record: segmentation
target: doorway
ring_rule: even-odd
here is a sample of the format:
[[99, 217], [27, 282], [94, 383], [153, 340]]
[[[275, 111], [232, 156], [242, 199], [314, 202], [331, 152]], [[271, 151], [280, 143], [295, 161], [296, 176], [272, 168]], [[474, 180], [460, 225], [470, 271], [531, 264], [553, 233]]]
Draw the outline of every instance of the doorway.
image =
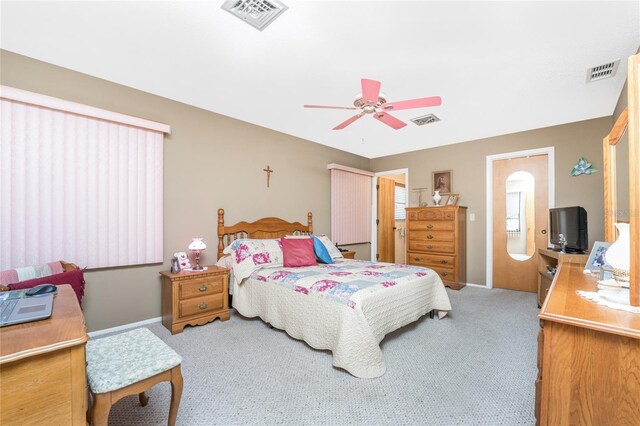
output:
[[408, 169], [394, 170], [376, 173], [373, 178], [374, 179], [372, 199], [372, 259], [379, 262], [400, 263], [405, 263], [405, 207], [407, 207], [408, 193]]
[[554, 191], [553, 147], [541, 149], [487, 156], [487, 286], [533, 292], [537, 291], [537, 263], [538, 249], [548, 247], [548, 208], [553, 207]]

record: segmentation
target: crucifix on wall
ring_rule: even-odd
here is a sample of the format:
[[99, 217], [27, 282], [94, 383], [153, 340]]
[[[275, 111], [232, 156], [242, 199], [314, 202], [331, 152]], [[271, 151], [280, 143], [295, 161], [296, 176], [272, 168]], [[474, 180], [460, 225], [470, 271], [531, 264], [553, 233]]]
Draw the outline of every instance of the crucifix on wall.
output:
[[263, 169], [267, 174], [267, 188], [269, 188], [270, 184], [270, 174], [275, 171], [271, 169], [269, 165], [268, 164], [267, 168]]

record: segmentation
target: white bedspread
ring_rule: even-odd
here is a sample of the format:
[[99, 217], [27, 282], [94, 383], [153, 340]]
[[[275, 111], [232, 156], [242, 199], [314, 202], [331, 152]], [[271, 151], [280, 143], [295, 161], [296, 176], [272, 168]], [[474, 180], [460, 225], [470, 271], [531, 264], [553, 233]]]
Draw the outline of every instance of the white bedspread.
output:
[[436, 309], [441, 319], [451, 308], [448, 296], [439, 276], [433, 270], [425, 269], [426, 275], [410, 282], [405, 282], [373, 292], [356, 293], [358, 302], [353, 308], [327, 298], [312, 297], [273, 282], [247, 278], [241, 283], [233, 283], [233, 306], [242, 315], [248, 317], [258, 317], [277, 328], [284, 330], [292, 337], [303, 340], [316, 349], [332, 350], [333, 356], [333, 365], [344, 369], [358, 378], [375, 378], [383, 375], [387, 369], [379, 344], [385, 335], [416, 320], [432, 310]]

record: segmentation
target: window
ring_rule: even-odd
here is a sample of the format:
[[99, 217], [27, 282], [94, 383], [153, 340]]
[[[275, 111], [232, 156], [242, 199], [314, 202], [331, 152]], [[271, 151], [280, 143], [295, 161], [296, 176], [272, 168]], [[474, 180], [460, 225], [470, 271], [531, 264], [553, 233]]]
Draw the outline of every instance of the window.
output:
[[44, 263], [56, 260], [66, 260], [84, 267], [97, 268], [163, 262], [163, 138], [171, 129], [167, 125], [3, 86], [0, 92], [2, 134], [0, 138], [0, 268], [5, 269]]
[[327, 168], [331, 170], [331, 237], [334, 243], [342, 245], [371, 242], [371, 189], [373, 173], [366, 171], [330, 163]]
[[394, 214], [395, 220], [406, 220], [406, 190], [405, 185], [396, 182], [395, 187], [395, 212]]
[[507, 192], [506, 226], [507, 232], [513, 234], [520, 233], [521, 199], [521, 192]]

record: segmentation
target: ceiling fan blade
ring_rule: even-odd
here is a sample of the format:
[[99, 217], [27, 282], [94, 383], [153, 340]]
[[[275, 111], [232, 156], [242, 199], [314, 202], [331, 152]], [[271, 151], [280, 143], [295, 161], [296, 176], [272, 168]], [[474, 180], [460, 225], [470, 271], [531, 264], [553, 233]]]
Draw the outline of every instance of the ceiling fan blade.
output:
[[378, 103], [378, 101], [380, 90], [381, 82], [375, 80], [365, 79], [361, 79], [362, 93], [362, 98], [364, 103], [374, 105]]
[[313, 105], [305, 105], [302, 107], [307, 108], [315, 108], [334, 109], [340, 109], [355, 110], [358, 108], [354, 107], [349, 107], [333, 106]]
[[373, 114], [373, 117], [378, 120], [391, 127], [397, 130], [406, 126], [407, 124], [385, 112], [378, 112]]
[[438, 95], [433, 97], [428, 97], [409, 100], [400, 101], [394, 102], [387, 102], [381, 106], [382, 109], [388, 111], [393, 111], [407, 109], [427, 107], [437, 106], [441, 105], [442, 101]]
[[360, 113], [350, 118], [333, 128], [333, 130], [339, 130], [343, 129], [347, 126], [354, 122], [364, 115], [364, 113]]

